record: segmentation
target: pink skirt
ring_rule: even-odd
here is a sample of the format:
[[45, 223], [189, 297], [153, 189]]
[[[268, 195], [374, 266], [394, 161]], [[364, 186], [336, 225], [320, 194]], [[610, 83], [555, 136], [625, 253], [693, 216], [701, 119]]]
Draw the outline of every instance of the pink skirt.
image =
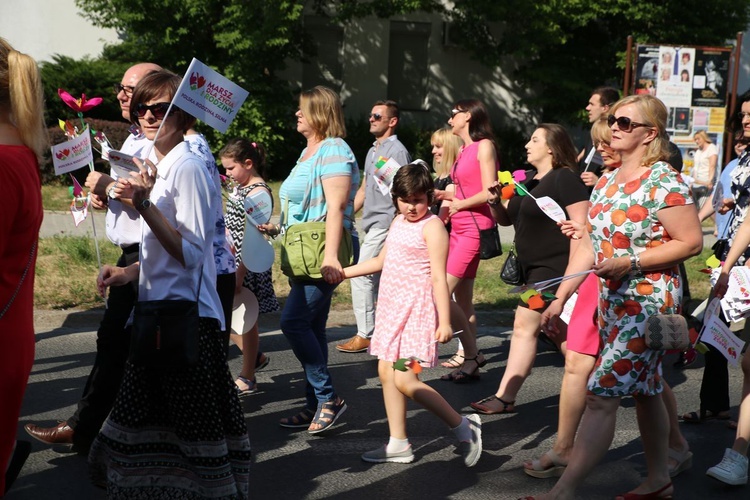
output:
[[581, 284], [578, 290], [578, 298], [574, 307], [568, 327], [567, 340], [567, 349], [583, 354], [598, 356], [601, 348], [601, 338], [596, 320], [599, 292], [599, 278], [592, 273], [586, 277], [585, 281]]

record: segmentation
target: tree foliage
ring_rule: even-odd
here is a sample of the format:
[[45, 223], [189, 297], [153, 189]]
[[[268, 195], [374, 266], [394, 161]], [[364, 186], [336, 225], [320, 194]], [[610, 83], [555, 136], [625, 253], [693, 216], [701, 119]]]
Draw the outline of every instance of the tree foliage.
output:
[[[270, 153], [270, 169], [277, 178], [291, 168], [303, 142], [294, 130], [295, 88], [279, 76], [288, 61], [304, 61], [315, 52], [303, 29], [303, 10], [306, 5], [337, 23], [374, 15], [383, 18], [421, 12], [438, 13], [455, 24], [452, 32], [461, 46], [486, 66], [503, 68], [519, 85], [532, 89], [522, 102], [548, 121], [569, 122], [577, 118], [593, 87], [608, 83], [621, 88], [627, 35], [633, 35], [636, 42], [722, 46], [746, 29], [750, 14], [750, 0], [609, 0], [454, 0], [450, 3], [439, 0], [76, 0], [76, 4], [95, 25], [120, 31], [123, 43], [106, 47], [101, 60], [114, 63], [153, 61], [182, 74], [193, 55], [247, 89], [251, 94], [228, 132], [228, 136], [243, 135], [264, 143]], [[223, 137], [205, 129], [215, 148], [221, 146]]]
[[603, 84], [610, 84], [622, 88], [625, 49], [628, 35], [632, 35], [636, 43], [712, 46], [723, 46], [732, 41], [738, 31], [745, 31], [750, 20], [750, 0], [664, 0], [657, 2], [650, 0], [617, 0], [606, 2], [598, 0], [502, 0], [456, 0], [454, 8], [449, 14], [456, 24], [461, 44], [487, 66], [515, 67], [513, 75], [519, 82], [534, 89], [534, 93], [527, 103], [534, 109], [541, 109], [545, 120], [568, 121], [579, 111], [593, 88]]

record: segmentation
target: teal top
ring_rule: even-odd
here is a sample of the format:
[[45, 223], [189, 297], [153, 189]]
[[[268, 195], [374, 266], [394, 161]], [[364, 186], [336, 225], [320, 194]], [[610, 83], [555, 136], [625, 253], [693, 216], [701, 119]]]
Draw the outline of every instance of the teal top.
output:
[[[356, 235], [354, 227], [354, 198], [359, 185], [360, 174], [357, 161], [349, 145], [342, 138], [327, 138], [320, 145], [317, 152], [311, 157], [304, 161], [299, 160], [279, 189], [282, 211], [281, 220], [284, 225], [289, 226], [299, 223], [325, 220], [327, 207], [322, 181], [329, 178], [340, 176], [347, 176], [351, 178], [349, 198], [344, 214], [344, 227], [350, 231], [352, 235]], [[304, 149], [300, 158], [306, 153]]]

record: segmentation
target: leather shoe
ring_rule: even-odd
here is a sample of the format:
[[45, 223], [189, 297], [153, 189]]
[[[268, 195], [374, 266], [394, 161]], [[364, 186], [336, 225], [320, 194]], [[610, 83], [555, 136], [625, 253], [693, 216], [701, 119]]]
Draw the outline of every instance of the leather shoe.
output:
[[32, 424], [27, 424], [23, 427], [29, 435], [39, 441], [49, 445], [60, 444], [73, 444], [73, 440], [74, 430], [69, 426], [67, 422], [62, 422], [54, 427], [42, 427]]
[[355, 353], [362, 352], [367, 350], [370, 344], [370, 340], [366, 338], [362, 337], [358, 335], [354, 335], [355, 336], [343, 343], [336, 346], [339, 351], [349, 353]]

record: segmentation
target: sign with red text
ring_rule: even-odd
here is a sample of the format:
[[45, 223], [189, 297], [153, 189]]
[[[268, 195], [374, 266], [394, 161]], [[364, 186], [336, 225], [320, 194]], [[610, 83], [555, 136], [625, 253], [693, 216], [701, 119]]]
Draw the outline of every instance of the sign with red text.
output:
[[93, 162], [93, 155], [89, 130], [87, 125], [81, 134], [63, 143], [51, 147], [53, 164], [56, 175], [61, 175], [81, 168]]
[[224, 133], [236, 116], [237, 112], [247, 97], [249, 93], [197, 59], [193, 58], [174, 97], [172, 104], [177, 106], [220, 132]]

